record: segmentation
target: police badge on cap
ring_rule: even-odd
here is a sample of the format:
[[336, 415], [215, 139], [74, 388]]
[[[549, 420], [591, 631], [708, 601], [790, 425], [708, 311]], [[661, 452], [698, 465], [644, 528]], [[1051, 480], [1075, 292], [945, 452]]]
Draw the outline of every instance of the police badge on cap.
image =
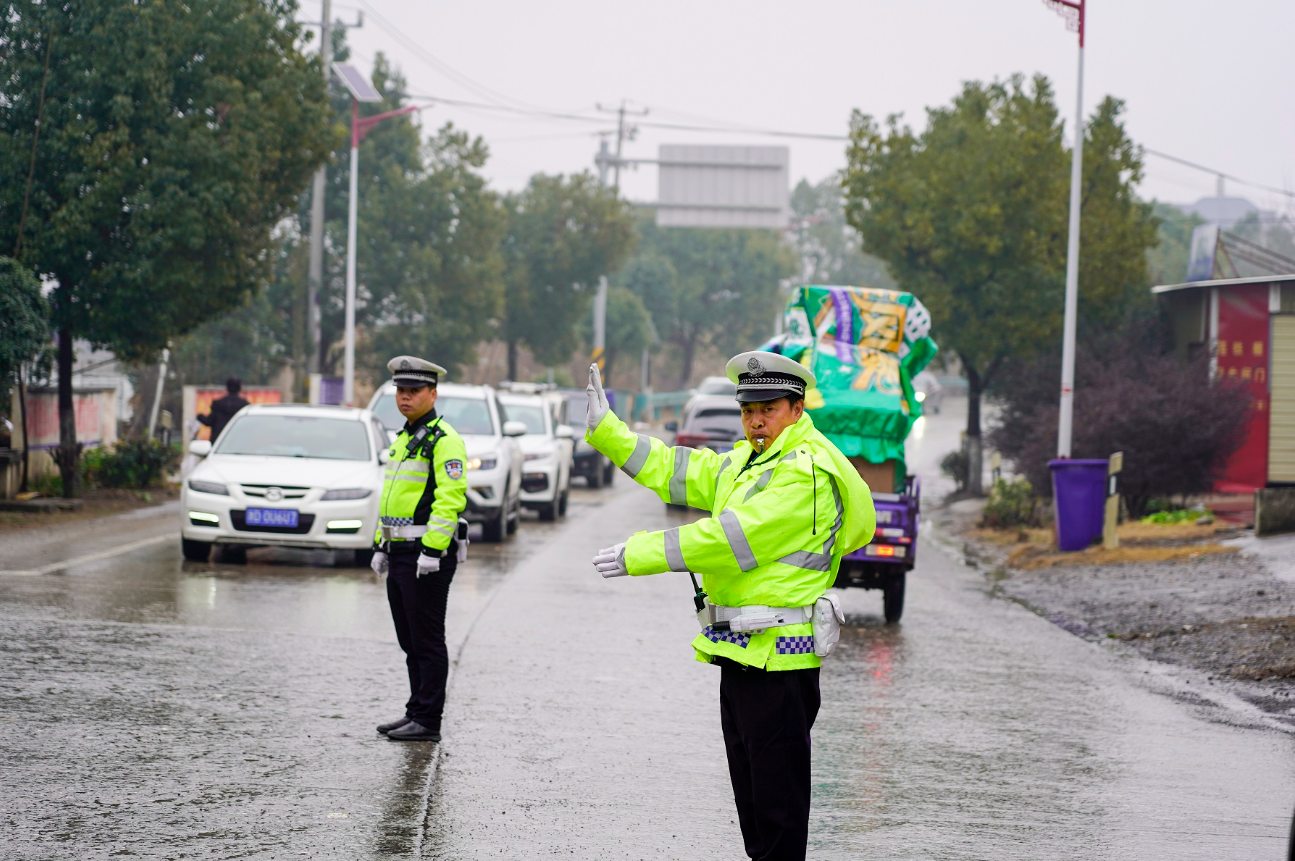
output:
[[387, 367], [392, 373], [392, 382], [398, 386], [411, 387], [436, 386], [439, 378], [447, 373], [445, 369], [438, 365], [419, 358], [408, 356], [399, 356], [389, 361]]
[[798, 363], [779, 354], [766, 351], [749, 351], [734, 357], [727, 363], [726, 372], [729, 380], [737, 384], [736, 398], [739, 403], [753, 403], [770, 401], [789, 396], [804, 397], [806, 390], [816, 387], [816, 379], [813, 373]]

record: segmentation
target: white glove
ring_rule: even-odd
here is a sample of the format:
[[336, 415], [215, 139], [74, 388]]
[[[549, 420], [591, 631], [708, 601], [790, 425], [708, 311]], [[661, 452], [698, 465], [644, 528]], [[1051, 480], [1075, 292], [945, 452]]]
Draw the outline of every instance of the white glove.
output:
[[371, 561], [371, 569], [379, 576], [385, 576], [388, 572], [388, 558], [386, 553], [380, 552], [374, 552]]
[[439, 571], [441, 566], [441, 558], [420, 553], [417, 562], [416, 577], [420, 577], [426, 574], [434, 573]]
[[611, 410], [604, 390], [597, 364], [591, 364], [589, 372], [589, 382], [586, 389], [588, 402], [587, 415], [587, 426], [589, 431], [595, 430], [604, 416]]
[[624, 560], [625, 543], [620, 543], [615, 546], [598, 551], [592, 561], [595, 567], [603, 578], [608, 578], [628, 575]]

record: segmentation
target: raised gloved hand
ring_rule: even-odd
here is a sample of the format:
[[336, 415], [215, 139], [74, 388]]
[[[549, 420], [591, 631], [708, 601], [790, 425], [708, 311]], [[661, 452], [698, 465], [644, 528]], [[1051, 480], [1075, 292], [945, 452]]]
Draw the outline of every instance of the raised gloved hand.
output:
[[625, 545], [623, 542], [611, 547], [599, 551], [592, 560], [595, 567], [603, 578], [608, 578], [628, 575], [624, 560]]
[[416, 577], [420, 577], [426, 574], [434, 573], [439, 571], [441, 566], [441, 557], [429, 554], [434, 551], [424, 548], [417, 559]]
[[379, 576], [383, 576], [387, 574], [389, 569], [387, 554], [381, 551], [373, 552], [370, 568]]
[[590, 431], [595, 430], [604, 416], [611, 410], [603, 386], [597, 364], [591, 364], [589, 372], [589, 380], [586, 390], [588, 402], [587, 415], [587, 426]]

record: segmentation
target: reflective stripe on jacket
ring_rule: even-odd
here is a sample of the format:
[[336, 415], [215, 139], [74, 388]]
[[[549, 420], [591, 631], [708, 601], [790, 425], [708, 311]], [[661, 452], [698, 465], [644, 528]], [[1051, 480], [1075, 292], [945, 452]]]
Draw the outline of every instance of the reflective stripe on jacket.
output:
[[[426, 525], [430, 528], [420, 538], [423, 545], [434, 550], [447, 550], [455, 533], [459, 517], [466, 507], [467, 469], [465, 445], [460, 435], [433, 411], [411, 426], [407, 424], [390, 447], [379, 511], [379, 528], [375, 535], [375, 543], [382, 544], [380, 525], [397, 526]], [[408, 448], [414, 434], [426, 424], [430, 432], [425, 441], [411, 453]], [[434, 445], [434, 463], [426, 458], [424, 451], [437, 431], [444, 433]]]
[[[610, 412], [586, 438], [633, 479], [657, 493], [663, 501], [711, 511], [713, 517], [663, 531], [635, 533], [626, 543], [625, 562], [630, 575], [692, 571], [700, 574], [711, 602], [727, 606], [763, 605], [781, 607], [810, 605], [834, 582], [841, 558], [871, 540], [875, 526], [875, 512], [868, 488], [844, 455], [815, 428], [808, 413], [786, 430], [758, 457], [745, 440], [724, 456], [710, 450], [668, 446], [648, 435], [636, 434]], [[701, 661], [721, 656], [753, 666], [779, 670], [819, 666], [819, 658], [814, 655], [810, 623], [770, 628], [757, 636], [706, 629], [692, 642]]]

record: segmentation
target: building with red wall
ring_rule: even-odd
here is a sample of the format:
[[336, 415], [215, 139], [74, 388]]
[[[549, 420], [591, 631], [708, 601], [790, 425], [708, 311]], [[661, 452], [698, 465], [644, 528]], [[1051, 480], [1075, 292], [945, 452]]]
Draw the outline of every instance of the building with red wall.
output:
[[1253, 397], [1253, 410], [1240, 448], [1233, 454], [1214, 488], [1221, 493], [1246, 493], [1268, 486], [1295, 485], [1295, 274], [1202, 281], [1153, 287], [1170, 316], [1176, 350], [1185, 359], [1204, 352], [1210, 356], [1211, 379], [1228, 378], [1246, 387]]

